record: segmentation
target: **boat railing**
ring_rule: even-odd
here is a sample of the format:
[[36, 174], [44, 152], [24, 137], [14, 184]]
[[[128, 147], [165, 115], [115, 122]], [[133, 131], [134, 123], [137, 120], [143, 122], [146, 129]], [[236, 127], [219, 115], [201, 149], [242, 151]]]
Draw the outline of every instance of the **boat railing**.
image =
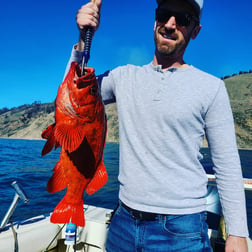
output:
[[21, 199], [24, 203], [28, 203], [29, 200], [20, 184], [16, 181], [13, 181], [12, 184], [11, 184], [15, 191], [15, 194], [12, 202], [1, 223], [0, 228], [0, 232], [4, 229], [8, 222], [11, 218], [17, 206], [19, 200]]

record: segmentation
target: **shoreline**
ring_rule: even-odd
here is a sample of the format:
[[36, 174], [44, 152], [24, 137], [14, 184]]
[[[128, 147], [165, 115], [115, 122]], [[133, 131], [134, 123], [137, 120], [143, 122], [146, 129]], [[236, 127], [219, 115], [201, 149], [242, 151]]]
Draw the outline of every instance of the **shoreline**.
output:
[[[27, 140], [31, 141], [32, 140], [47, 141], [46, 139], [40, 138], [25, 138], [11, 137], [0, 137], [0, 139], [8, 139], [13, 140], [11, 139], [16, 140]], [[119, 144], [119, 142], [117, 141], [108, 141], [105, 143], [112, 143]]]
[[[21, 140], [39, 140], [46, 141], [46, 139], [40, 138], [26, 138], [10, 137], [0, 137], [0, 139], [6, 139]], [[244, 148], [238, 147], [238, 150], [243, 150], [252, 151], [252, 147], [250, 148], [251, 147], [247, 148]], [[105, 143], [118, 143], [119, 145], [119, 141], [108, 141]], [[202, 146], [202, 148], [208, 148], [208, 146]]]
[[45, 142], [45, 139], [41, 138], [25, 138], [11, 137], [0, 137], [0, 139], [6, 139], [21, 140], [44, 140]]

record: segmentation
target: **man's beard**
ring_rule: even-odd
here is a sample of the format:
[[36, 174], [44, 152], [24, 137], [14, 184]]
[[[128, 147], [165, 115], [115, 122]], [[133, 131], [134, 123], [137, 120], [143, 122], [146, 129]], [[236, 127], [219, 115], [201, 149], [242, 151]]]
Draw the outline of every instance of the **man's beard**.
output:
[[[154, 39], [156, 48], [156, 52], [160, 54], [163, 57], [172, 58], [177, 57], [182, 54], [183, 54], [187, 45], [189, 41], [181, 41], [181, 43], [168, 44], [161, 41], [159, 39], [162, 33], [156, 28], [154, 32]], [[172, 35], [172, 31], [170, 31], [171, 33]]]
[[175, 55], [176, 51], [174, 47], [172, 47], [165, 45], [160, 44], [158, 40], [154, 41], [156, 42], [156, 51], [161, 55], [165, 57], [167, 57]]

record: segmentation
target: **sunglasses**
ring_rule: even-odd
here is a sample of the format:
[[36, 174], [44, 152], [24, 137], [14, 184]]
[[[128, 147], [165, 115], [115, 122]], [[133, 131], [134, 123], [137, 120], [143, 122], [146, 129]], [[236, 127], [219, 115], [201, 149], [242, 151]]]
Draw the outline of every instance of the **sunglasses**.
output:
[[199, 23], [199, 19], [195, 16], [192, 15], [188, 13], [185, 13], [173, 12], [163, 8], [157, 8], [156, 11], [156, 20], [161, 23], [165, 23], [173, 16], [175, 17], [176, 23], [179, 26], [188, 27], [190, 24], [193, 19], [197, 24]]

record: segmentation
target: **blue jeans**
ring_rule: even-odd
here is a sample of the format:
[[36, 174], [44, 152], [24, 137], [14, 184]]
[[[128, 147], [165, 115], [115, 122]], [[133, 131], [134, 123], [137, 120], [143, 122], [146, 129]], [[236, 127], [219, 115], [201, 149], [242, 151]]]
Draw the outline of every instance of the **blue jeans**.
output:
[[134, 218], [120, 203], [112, 218], [108, 233], [106, 245], [106, 252], [151, 252], [155, 251], [164, 252], [208, 252], [212, 251], [207, 231], [208, 229], [206, 222], [206, 213], [204, 212], [186, 215], [158, 215], [155, 220], [141, 220]]

